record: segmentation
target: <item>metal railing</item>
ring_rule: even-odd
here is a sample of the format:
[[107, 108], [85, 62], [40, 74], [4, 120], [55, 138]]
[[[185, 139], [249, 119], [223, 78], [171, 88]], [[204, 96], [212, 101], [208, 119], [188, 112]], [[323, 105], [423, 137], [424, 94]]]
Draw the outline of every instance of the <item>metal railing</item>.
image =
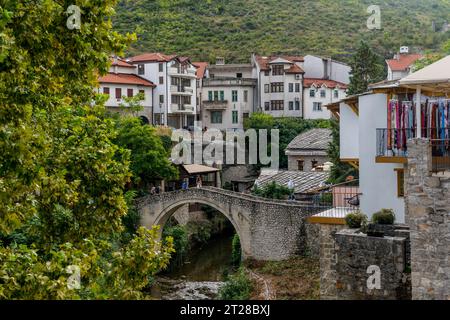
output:
[[377, 156], [388, 157], [407, 157], [408, 154], [407, 149], [407, 141], [416, 137], [416, 129], [377, 129]]
[[433, 173], [437, 173], [441, 172], [450, 171], [450, 139], [432, 139], [431, 142], [432, 154], [431, 165], [431, 169]]

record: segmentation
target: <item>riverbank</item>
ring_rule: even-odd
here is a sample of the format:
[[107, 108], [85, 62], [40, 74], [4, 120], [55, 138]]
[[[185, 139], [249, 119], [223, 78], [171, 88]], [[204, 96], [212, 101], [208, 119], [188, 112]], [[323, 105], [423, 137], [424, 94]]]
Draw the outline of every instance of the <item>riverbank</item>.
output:
[[251, 296], [251, 300], [316, 300], [320, 298], [320, 268], [318, 259], [307, 257], [296, 257], [287, 261], [275, 262], [258, 262], [254, 261], [245, 263], [245, 267], [248, 271], [248, 275], [253, 284], [253, 290]]

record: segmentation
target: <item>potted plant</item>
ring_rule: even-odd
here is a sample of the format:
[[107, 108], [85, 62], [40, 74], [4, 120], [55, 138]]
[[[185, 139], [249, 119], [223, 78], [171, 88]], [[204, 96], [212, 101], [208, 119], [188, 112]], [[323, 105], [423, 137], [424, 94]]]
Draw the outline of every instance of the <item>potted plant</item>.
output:
[[357, 211], [350, 213], [345, 217], [345, 221], [348, 227], [352, 229], [356, 229], [364, 227], [367, 223], [367, 216], [361, 212], [360, 211]]
[[385, 233], [391, 234], [394, 232], [395, 214], [392, 209], [383, 209], [372, 216], [372, 222], [368, 226], [367, 235], [377, 237], [384, 237]]

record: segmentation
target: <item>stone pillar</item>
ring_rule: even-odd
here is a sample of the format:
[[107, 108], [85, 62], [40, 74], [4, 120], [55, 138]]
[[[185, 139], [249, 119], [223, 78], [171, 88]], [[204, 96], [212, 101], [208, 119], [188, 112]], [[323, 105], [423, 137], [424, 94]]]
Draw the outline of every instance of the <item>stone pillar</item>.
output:
[[336, 266], [337, 261], [336, 246], [334, 235], [346, 227], [343, 225], [320, 224], [319, 236], [320, 246], [320, 300], [333, 300], [337, 299], [337, 292], [336, 285], [337, 281]]
[[420, 300], [450, 300], [450, 179], [447, 175], [439, 177], [431, 175], [431, 147], [429, 141], [425, 139], [414, 139], [408, 143], [408, 167], [405, 177], [405, 186], [406, 218], [411, 230], [411, 253], [412, 291], [413, 299]]

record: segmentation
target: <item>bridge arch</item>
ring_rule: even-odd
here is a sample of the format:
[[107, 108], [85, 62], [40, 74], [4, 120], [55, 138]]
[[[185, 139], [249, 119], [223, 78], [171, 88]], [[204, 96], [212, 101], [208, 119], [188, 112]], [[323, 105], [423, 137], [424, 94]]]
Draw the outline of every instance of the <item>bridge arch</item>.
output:
[[267, 260], [282, 260], [287, 259], [303, 251], [306, 247], [306, 239], [305, 228], [306, 218], [318, 212], [303, 204], [281, 201], [274, 201], [215, 188], [191, 188], [193, 189], [163, 193], [158, 195], [145, 197], [137, 200], [137, 207], [141, 217], [141, 225], [150, 228], [155, 225], [164, 226], [177, 209], [186, 204], [197, 203], [207, 205], [222, 213], [232, 224], [240, 238], [243, 259]]

